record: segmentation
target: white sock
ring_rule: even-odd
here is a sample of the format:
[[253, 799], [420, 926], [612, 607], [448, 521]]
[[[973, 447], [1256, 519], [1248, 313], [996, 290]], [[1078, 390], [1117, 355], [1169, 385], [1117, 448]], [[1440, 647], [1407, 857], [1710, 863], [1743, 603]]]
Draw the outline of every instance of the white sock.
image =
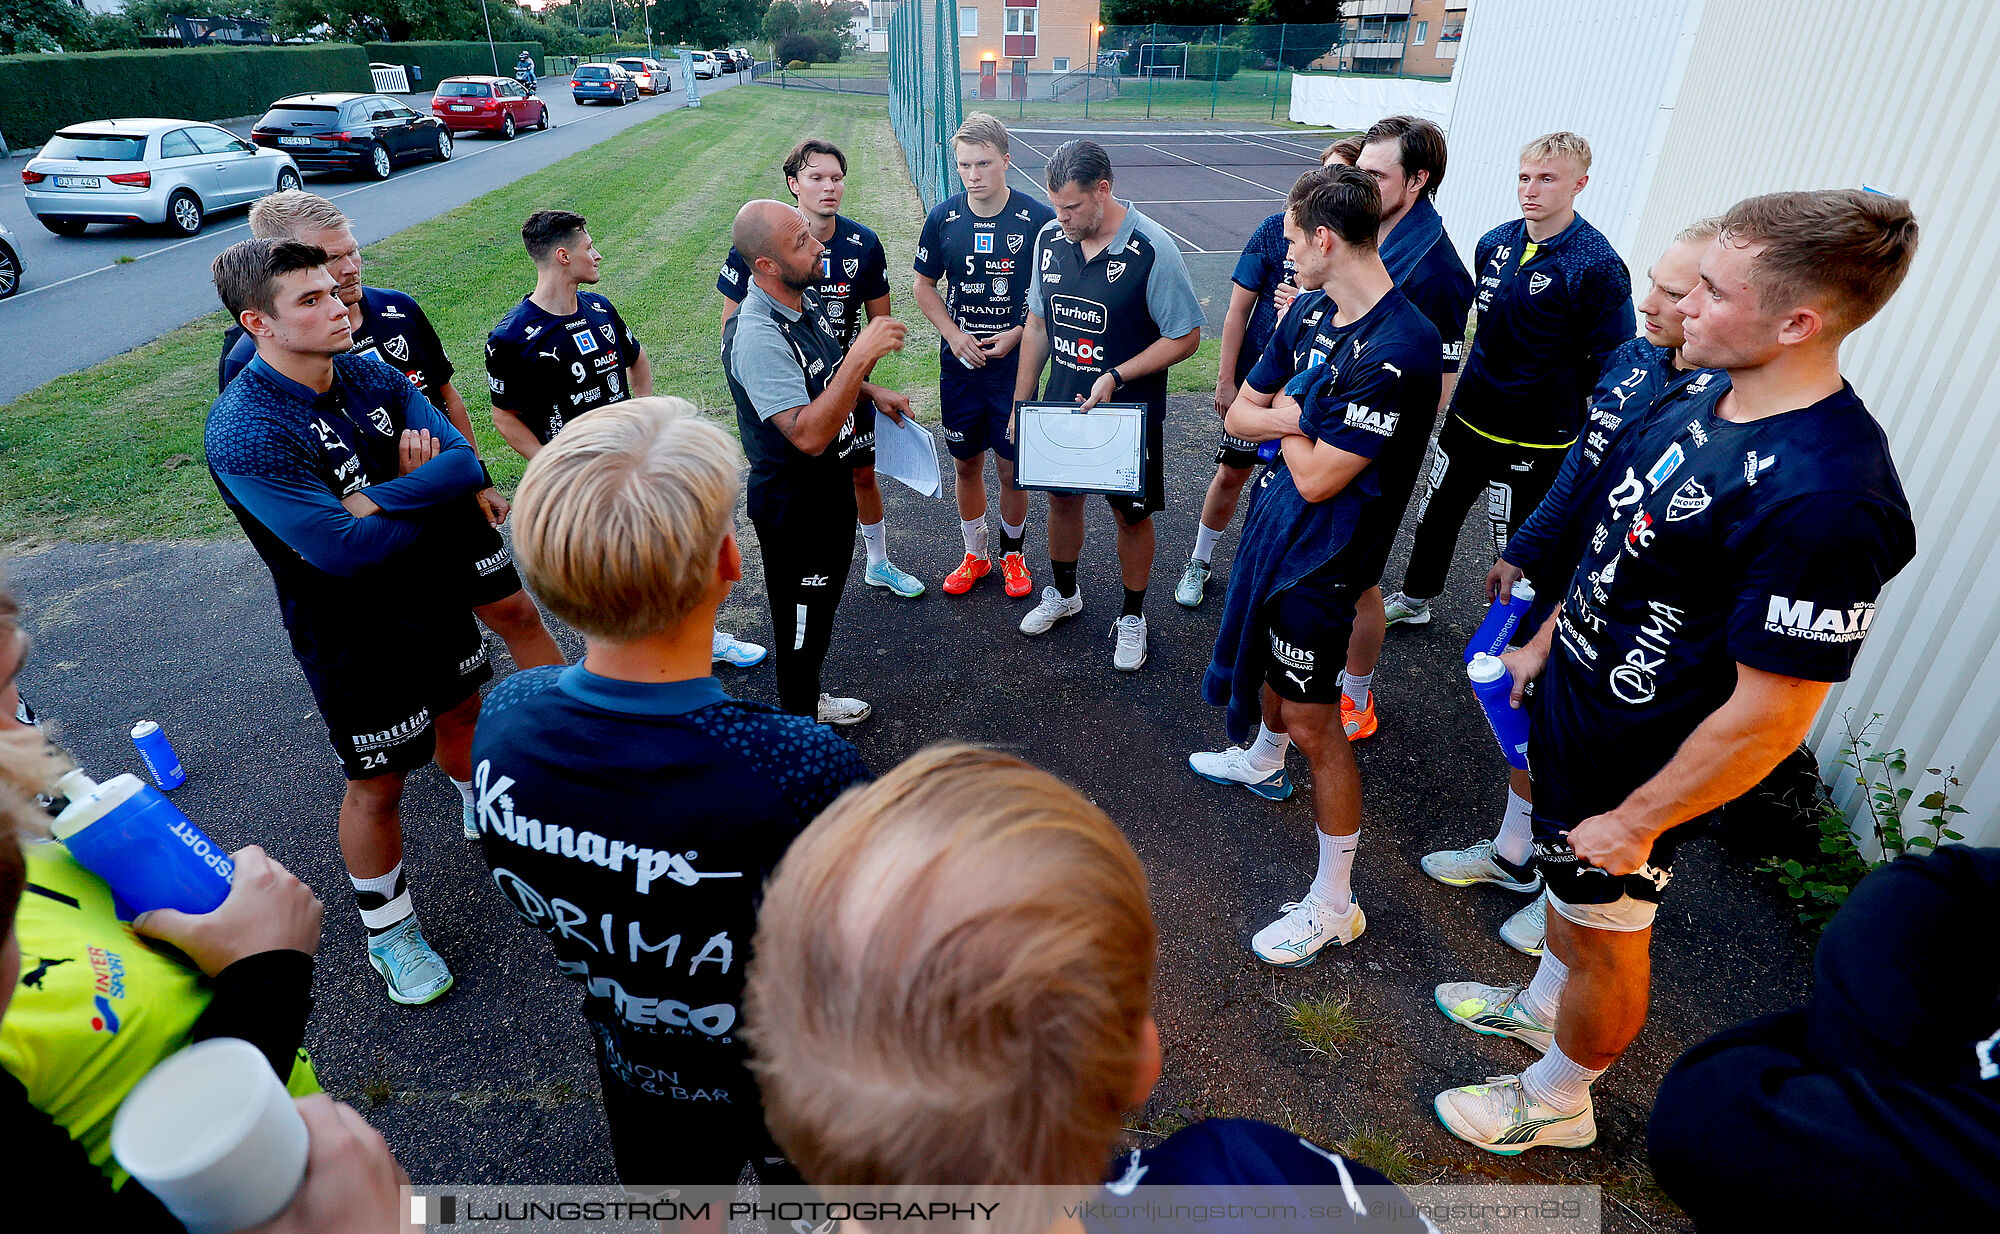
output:
[[1273, 772], [1283, 767], [1290, 743], [1289, 735], [1285, 732], [1275, 732], [1260, 724], [1258, 736], [1248, 749], [1248, 759], [1252, 767], [1267, 772]]
[[1191, 555], [1192, 559], [1209, 563], [1213, 549], [1223, 532], [1198, 523], [1197, 537], [1195, 547]]
[[961, 520], [961, 531], [967, 553], [982, 560], [988, 558], [988, 530], [986, 520], [982, 517], [975, 520]]
[[403, 865], [399, 862], [391, 871], [377, 877], [359, 878], [349, 875], [356, 896], [358, 909], [365, 926], [371, 935], [378, 934], [398, 924], [414, 912], [403, 873]]
[[1532, 830], [1531, 803], [1510, 789], [1501, 827], [1495, 839], [1495, 851], [1498, 856], [1517, 866], [1527, 862], [1532, 853]]
[[1020, 524], [1010, 524], [1006, 522], [1003, 516], [1001, 521], [1003, 532], [1008, 538], [1019, 539], [1025, 536], [1025, 520]]
[[1562, 996], [1569, 975], [1566, 966], [1546, 947], [1542, 954], [1534, 977], [1522, 996], [1522, 1002], [1527, 1011], [1545, 1026], [1555, 1027]]
[[1341, 687], [1344, 695], [1354, 708], [1360, 709], [1366, 706], [1373, 673], [1358, 675], [1343, 672], [1341, 682]]
[[864, 540], [869, 566], [884, 564], [888, 558], [886, 543], [886, 519], [872, 524], [858, 524]]
[[1559, 1046], [1553, 1043], [1545, 1056], [1529, 1066], [1521, 1075], [1523, 1087], [1529, 1097], [1539, 1103], [1564, 1114], [1574, 1114], [1590, 1104], [1590, 1086], [1603, 1072], [1582, 1067], [1566, 1057]]
[[472, 780], [462, 781], [447, 776], [458, 790], [465, 805], [469, 807], [476, 805]]
[[1352, 906], [1351, 875], [1358, 842], [1358, 834], [1334, 836], [1316, 830], [1319, 846], [1319, 866], [1309, 894], [1333, 912], [1345, 915]]

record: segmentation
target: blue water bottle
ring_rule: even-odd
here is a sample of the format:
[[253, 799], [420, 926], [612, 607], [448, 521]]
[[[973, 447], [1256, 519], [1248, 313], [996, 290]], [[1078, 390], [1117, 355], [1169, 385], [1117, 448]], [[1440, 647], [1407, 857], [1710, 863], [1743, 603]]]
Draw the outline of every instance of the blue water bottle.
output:
[[1469, 664], [1479, 653], [1496, 657], [1505, 651], [1532, 606], [1536, 593], [1531, 583], [1525, 577], [1515, 582], [1510, 591], [1495, 597], [1484, 619], [1464, 649], [1463, 658]]
[[170, 791], [184, 784], [186, 777], [180, 762], [170, 743], [156, 722], [143, 719], [131, 729], [131, 737], [149, 771], [162, 791]]
[[1529, 721], [1525, 711], [1511, 706], [1512, 677], [1498, 656], [1481, 653], [1475, 655], [1468, 666], [1468, 677], [1506, 760], [1513, 768], [1526, 770], [1528, 766]]
[[171, 907], [190, 914], [208, 913], [220, 906], [230, 889], [234, 866], [226, 853], [156, 789], [130, 774], [122, 774], [98, 785], [82, 770], [71, 771], [57, 782], [56, 791], [70, 802], [54, 821], [52, 831], [80, 863], [106, 881], [120, 902], [137, 913]]

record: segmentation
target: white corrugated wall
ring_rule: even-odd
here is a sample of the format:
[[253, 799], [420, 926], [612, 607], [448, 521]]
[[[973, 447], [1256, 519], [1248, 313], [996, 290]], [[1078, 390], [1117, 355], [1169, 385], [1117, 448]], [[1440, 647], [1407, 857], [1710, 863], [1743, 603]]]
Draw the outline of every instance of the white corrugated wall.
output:
[[[1610, 185], [1594, 176], [1578, 207], [1605, 228], [1639, 277], [1666, 241], [1685, 224], [1752, 194], [1780, 189], [1872, 185], [1910, 197], [1924, 232], [1918, 258], [1905, 285], [1880, 316], [1857, 333], [1843, 351], [1843, 370], [1886, 428], [1918, 524], [1919, 555], [1887, 591], [1851, 681], [1835, 689], [1816, 735], [1831, 775], [1841, 713], [1884, 716], [1878, 748], [1906, 748], [1911, 769], [1955, 765], [1963, 782], [1967, 840], [2000, 845], [2000, 409], [1994, 406], [2000, 344], [1992, 303], [2000, 278], [2000, 161], [1989, 153], [2000, 123], [2000, 6], [1985, 0], [1846, 0], [1808, 4], [1770, 0], [1684, 0], [1680, 3], [1587, 4], [1566, 0], [1514, 0], [1473, 6], [1451, 126], [1452, 163], [1440, 205], [1461, 247], [1511, 208], [1511, 172], [1521, 135], [1567, 126], [1589, 135]], [[1582, 73], [1596, 97], [1544, 57], [1550, 50], [1597, 66]]]

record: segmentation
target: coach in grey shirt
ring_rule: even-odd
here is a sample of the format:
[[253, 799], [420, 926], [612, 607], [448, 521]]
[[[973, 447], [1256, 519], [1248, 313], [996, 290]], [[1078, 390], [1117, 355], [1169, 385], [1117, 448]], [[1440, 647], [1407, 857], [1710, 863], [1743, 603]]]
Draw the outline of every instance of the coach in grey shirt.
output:
[[[1156, 546], [1151, 513], [1165, 507], [1163, 446], [1168, 368], [1196, 352], [1205, 318], [1177, 245], [1163, 228], [1112, 194], [1112, 167], [1101, 145], [1078, 139], [1057, 147], [1046, 168], [1047, 195], [1057, 217], [1036, 239], [1015, 401], [1033, 400], [1045, 361], [1052, 361], [1044, 399], [1090, 407], [1105, 401], [1143, 403], [1148, 410], [1143, 463], [1144, 492], [1135, 497], [1107, 497], [1117, 515], [1117, 544], [1125, 594], [1112, 664], [1120, 670], [1136, 671], [1147, 658], [1147, 637], [1143, 603]], [[1050, 493], [1049, 548], [1055, 584], [1020, 624], [1021, 633], [1038, 636], [1083, 608], [1075, 574], [1085, 532], [1082, 495]]]
[[870, 709], [862, 700], [830, 696], [820, 690], [820, 672], [831, 641], [833, 617], [851, 567], [856, 509], [850, 460], [856, 403], [865, 397], [897, 423], [909, 409], [906, 397], [865, 380], [880, 357], [903, 347], [905, 326], [886, 315], [869, 321], [846, 352], [827, 323], [815, 289], [823, 250], [794, 206], [766, 199], [746, 204], [736, 216], [732, 239], [753, 272], [740, 307], [723, 325], [722, 359], [750, 469], [747, 508], [758, 536], [776, 640], [776, 671], [781, 707], [794, 714], [815, 716], [823, 723], [852, 724], [866, 718]]

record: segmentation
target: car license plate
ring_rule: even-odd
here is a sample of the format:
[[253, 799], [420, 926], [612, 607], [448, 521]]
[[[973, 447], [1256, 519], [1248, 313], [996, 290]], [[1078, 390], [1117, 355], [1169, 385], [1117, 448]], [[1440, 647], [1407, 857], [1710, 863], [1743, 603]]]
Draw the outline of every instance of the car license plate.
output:
[[312, 138], [305, 136], [284, 136], [279, 139], [281, 145], [292, 146], [306, 146], [312, 144]]
[[472, 112], [475, 108], [471, 105], [453, 104], [448, 106], [448, 110], [455, 112]]
[[101, 178], [96, 176], [59, 176], [55, 176], [55, 184], [57, 188], [97, 189], [102, 187]]

